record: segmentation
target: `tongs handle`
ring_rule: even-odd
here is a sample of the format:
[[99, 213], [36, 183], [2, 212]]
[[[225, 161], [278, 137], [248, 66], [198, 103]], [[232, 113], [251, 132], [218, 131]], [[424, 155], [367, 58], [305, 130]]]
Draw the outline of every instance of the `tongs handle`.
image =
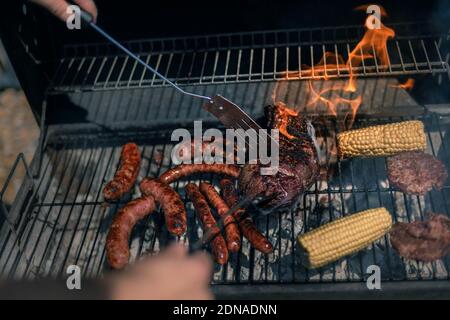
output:
[[88, 25], [94, 22], [94, 20], [90, 13], [89, 13], [85, 11], [80, 8], [80, 17], [85, 24]]
[[170, 85], [181, 93], [186, 95], [211, 101], [210, 97], [197, 94], [185, 91], [173, 82], [164, 76], [155, 69], [142, 60], [141, 58], [129, 50], [119, 42], [112, 37], [106, 32], [101, 28], [94, 23], [93, 18], [89, 13], [81, 9], [80, 10], [80, 16], [84, 23], [90, 26], [104, 37], [110, 42], [114, 44], [117, 47], [139, 63], [147, 69]]

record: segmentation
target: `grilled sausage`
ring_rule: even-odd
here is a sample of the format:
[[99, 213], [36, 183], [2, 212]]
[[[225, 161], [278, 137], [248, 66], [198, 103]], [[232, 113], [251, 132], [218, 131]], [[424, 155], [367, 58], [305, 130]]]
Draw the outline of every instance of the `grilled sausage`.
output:
[[144, 196], [130, 202], [121, 208], [113, 220], [108, 233], [106, 241], [106, 247], [107, 259], [110, 266], [115, 269], [122, 269], [128, 262], [130, 253], [129, 250], [129, 240], [132, 230], [138, 221], [139, 221], [154, 211], [156, 206], [153, 197], [149, 196]]
[[[234, 214], [234, 218], [238, 221], [240, 229], [244, 237], [258, 250], [266, 254], [273, 252], [273, 247], [269, 240], [257, 229], [253, 221], [250, 216], [246, 213], [244, 209], [238, 209]], [[233, 183], [230, 179], [221, 179], [220, 184], [223, 198], [229, 207], [233, 207], [238, 201], [238, 196]]]
[[226, 175], [237, 178], [240, 172], [240, 168], [234, 165], [224, 164], [182, 164], [168, 170], [159, 177], [159, 180], [164, 183], [169, 184], [181, 178], [186, 177], [193, 174], [200, 173], [214, 173]]
[[186, 212], [183, 201], [175, 190], [168, 185], [155, 179], [146, 178], [141, 181], [140, 189], [143, 194], [147, 196], [153, 196], [157, 203], [159, 203], [163, 210], [165, 218], [165, 221], [168, 231], [174, 235], [178, 236], [183, 234], [187, 228], [187, 221]]
[[[227, 152], [229, 147], [234, 141], [220, 139], [216, 141], [216, 140], [210, 142], [208, 141], [204, 141], [196, 142], [193, 138], [192, 140], [177, 146], [176, 155], [181, 158], [185, 158], [189, 154], [191, 160], [195, 159], [196, 152], [202, 156], [210, 155], [216, 158], [221, 158], [226, 160]], [[238, 160], [238, 154], [235, 153], [237, 147], [233, 146], [235, 164]]]
[[228, 261], [228, 253], [227, 246], [225, 240], [221, 234], [219, 229], [216, 225], [216, 222], [211, 212], [208, 204], [205, 198], [201, 193], [199, 189], [195, 184], [190, 183], [184, 186], [188, 196], [191, 200], [194, 206], [198, 218], [202, 224], [204, 232], [211, 235], [211, 245], [212, 253], [214, 257], [216, 262], [223, 265]]
[[140, 168], [141, 159], [140, 154], [138, 147], [135, 143], [127, 143], [122, 149], [120, 162], [119, 169], [117, 170], [113, 179], [104, 186], [103, 193], [104, 199], [107, 201], [112, 201], [120, 199], [124, 194], [130, 191], [134, 184], [137, 178]]
[[195, 158], [195, 154], [198, 153], [203, 155], [204, 152], [207, 151], [213, 156], [223, 157], [224, 154], [222, 150], [216, 148], [215, 145], [210, 142], [205, 142], [203, 141], [196, 143], [195, 139], [190, 141], [185, 143], [181, 145], [180, 144], [178, 150], [178, 154], [182, 159], [185, 155], [190, 154], [192, 160], [193, 159]]
[[238, 252], [240, 247], [240, 242], [241, 242], [239, 229], [235, 219], [232, 215], [225, 216], [229, 210], [228, 206], [216, 190], [211, 184], [205, 182], [201, 182], [199, 186], [201, 193], [206, 197], [209, 202], [211, 206], [215, 208], [217, 212], [223, 219], [225, 230], [226, 239], [228, 250], [232, 252]]

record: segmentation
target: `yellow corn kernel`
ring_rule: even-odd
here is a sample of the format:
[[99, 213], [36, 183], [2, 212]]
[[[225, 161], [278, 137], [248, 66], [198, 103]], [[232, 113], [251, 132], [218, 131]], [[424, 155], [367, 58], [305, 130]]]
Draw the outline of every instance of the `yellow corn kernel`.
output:
[[299, 236], [297, 240], [302, 250], [303, 258], [303, 264], [309, 268], [318, 268], [341, 258], [359, 251], [386, 234], [392, 226], [392, 219], [390, 213], [384, 208], [376, 208], [364, 211], [333, 221], [307, 233]]
[[424, 124], [420, 121], [415, 120], [413, 121], [407, 121], [396, 123], [375, 126], [339, 133], [337, 137], [339, 153], [341, 157], [353, 157], [388, 156], [406, 151], [425, 150], [426, 146], [426, 136], [424, 130]]

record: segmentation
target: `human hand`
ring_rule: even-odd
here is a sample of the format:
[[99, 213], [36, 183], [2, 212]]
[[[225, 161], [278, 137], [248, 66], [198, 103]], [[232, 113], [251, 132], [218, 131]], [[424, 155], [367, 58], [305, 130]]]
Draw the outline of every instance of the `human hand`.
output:
[[[30, 0], [30, 1], [40, 5], [47, 9], [61, 20], [66, 21], [71, 14], [72, 13], [67, 13], [67, 8], [70, 4], [64, 0]], [[80, 6], [80, 8], [89, 13], [93, 18], [94, 23], [97, 18], [98, 13], [97, 8], [93, 0], [74, 0], [75, 4]]]
[[201, 300], [212, 299], [213, 296], [209, 288], [209, 284], [212, 271], [212, 260], [204, 253], [199, 253], [189, 256], [185, 247], [179, 244], [174, 244], [157, 256], [150, 257], [137, 264], [122, 274], [114, 276], [110, 281], [111, 295], [111, 299], [124, 300], [150, 300], [154, 299], [161, 300]]

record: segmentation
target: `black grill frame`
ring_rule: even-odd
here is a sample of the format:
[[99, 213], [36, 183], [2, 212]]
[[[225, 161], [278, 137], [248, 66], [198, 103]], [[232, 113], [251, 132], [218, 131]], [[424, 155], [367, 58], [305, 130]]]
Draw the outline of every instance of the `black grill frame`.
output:
[[[44, 276], [61, 276], [68, 264], [79, 264], [84, 276], [98, 277], [109, 269], [104, 260], [104, 241], [110, 220], [120, 206], [137, 195], [137, 191], [106, 209], [102, 209], [101, 188], [114, 173], [122, 144], [132, 139], [148, 150], [143, 153], [145, 161], [140, 176], [156, 176], [171, 165], [167, 162], [162, 165], [147, 165], [156, 148], [170, 148], [166, 141], [171, 130], [129, 131], [118, 137], [115, 133], [101, 132], [86, 134], [73, 134], [56, 131], [50, 135], [46, 144], [40, 177], [33, 182], [28, 177], [25, 182], [34, 185], [17, 216], [11, 218], [17, 235], [22, 241], [14, 243], [14, 235], [5, 224], [1, 233], [3, 244], [0, 253], [0, 263], [2, 271], [13, 277], [34, 278]], [[300, 265], [294, 236], [311, 229], [310, 222], [319, 219], [319, 224], [323, 223], [323, 219], [312, 212], [320, 197], [326, 197], [330, 203], [333, 195], [343, 199], [349, 194], [355, 206], [342, 201], [343, 211], [335, 214], [331, 207], [325, 208], [321, 215], [330, 215], [331, 219], [376, 206], [386, 206], [393, 215], [395, 221], [409, 221], [425, 218], [425, 209], [431, 209], [448, 215], [450, 211], [450, 184], [446, 184], [443, 190], [431, 192], [424, 198], [404, 196], [405, 215], [397, 216], [398, 205], [388, 202], [398, 198], [398, 192], [388, 186], [383, 186], [384, 177], [379, 177], [374, 188], [370, 183], [362, 185], [346, 184], [349, 175], [341, 172], [350, 168], [352, 172], [365, 165], [377, 167], [384, 165], [384, 159], [338, 161], [336, 176], [327, 188], [319, 190], [318, 183], [302, 196], [297, 206], [287, 212], [262, 219], [257, 224], [266, 233], [270, 230], [270, 238], [276, 245], [277, 251], [283, 247], [276, 239], [284, 239], [283, 233], [289, 233], [290, 253], [280, 254], [278, 258], [262, 256], [253, 249], [232, 259], [230, 263], [214, 275], [213, 290], [225, 296], [232, 294], [241, 295], [240, 288], [267, 287], [267, 298], [286, 285], [300, 295], [305, 294], [311, 289], [320, 287], [325, 295], [334, 290], [336, 284], [362, 288], [367, 275], [364, 270], [382, 251], [388, 260], [381, 265], [383, 282], [395, 289], [395, 283], [407, 281], [406, 288], [418, 287], [430, 281], [441, 283], [450, 280], [450, 263], [449, 256], [437, 264], [446, 271], [444, 275], [436, 273], [436, 264], [422, 264], [398, 259], [390, 246], [386, 246], [387, 236], [369, 250], [316, 271], [309, 271]], [[450, 128], [450, 118], [429, 114], [421, 117], [395, 118], [360, 118], [355, 126], [363, 126], [398, 121], [413, 118], [423, 120], [427, 127], [429, 152], [435, 154], [434, 143], [442, 138], [440, 153], [436, 155], [449, 166], [450, 158], [447, 142]], [[150, 253], [155, 253], [169, 241], [173, 240], [164, 229], [160, 211], [138, 225], [132, 236], [135, 250], [137, 240], [139, 251], [148, 247]], [[335, 269], [343, 262], [347, 261], [351, 266], [359, 265], [360, 269], [346, 278], [336, 275]], [[188, 204], [190, 239], [197, 227], [192, 208]], [[204, 175], [190, 178], [189, 181], [208, 180], [217, 185], [218, 177]], [[67, 258], [74, 252], [90, 252], [89, 260]], [[83, 168], [87, 158], [95, 155], [95, 161], [95, 171]], [[49, 211], [52, 217], [58, 216], [58, 224], [53, 222], [42, 225], [37, 222], [47, 217]], [[89, 234], [90, 240], [78, 242], [79, 232], [88, 234], [93, 227], [96, 231]], [[308, 222], [300, 229], [289, 221], [301, 219]], [[75, 233], [70, 215], [74, 215], [81, 224]], [[178, 182], [174, 186], [187, 202], [181, 187], [185, 182]], [[88, 180], [88, 192], [82, 195], [77, 193]], [[61, 239], [71, 238], [69, 246], [60, 247]], [[49, 179], [53, 180], [44, 191], [38, 186], [48, 184]], [[61, 157], [54, 163], [45, 157]], [[30, 267], [34, 262], [39, 264], [37, 271]], [[416, 201], [422, 211], [414, 212]], [[31, 250], [35, 245], [37, 237], [41, 237], [36, 245], [37, 251]], [[53, 240], [59, 243], [55, 252]], [[19, 254], [19, 247], [28, 254]], [[248, 278], [242, 277], [241, 272], [247, 273]], [[86, 217], [91, 225], [84, 225]], [[58, 230], [68, 228], [61, 235]], [[57, 174], [64, 178], [55, 180]], [[293, 272], [288, 277], [283, 272]], [[21, 259], [11, 258], [18, 254]], [[279, 292], [281, 298], [287, 293]], [[409, 265], [409, 274], [404, 267]], [[80, 165], [83, 170], [73, 168]], [[87, 201], [89, 195], [95, 197]], [[416, 272], [411, 272], [412, 268], [417, 268]], [[397, 274], [401, 268], [403, 275]], [[72, 227], [66, 225], [69, 220]], [[250, 258], [249, 266], [245, 263]], [[68, 173], [68, 181], [64, 181]], [[51, 240], [46, 239], [51, 234]]]
[[[30, 83], [35, 85], [50, 75], [53, 79], [41, 90], [31, 89], [27, 92], [42, 129], [40, 145], [31, 166], [24, 164], [28, 174], [11, 209], [1, 208], [8, 218], [0, 231], [0, 270], [11, 276], [32, 278], [63, 273], [76, 240], [69, 235], [68, 251], [51, 248], [52, 242], [45, 243], [45, 236], [50, 234], [59, 241], [65, 234], [59, 234], [59, 227], [65, 228], [64, 221], [81, 208], [88, 211], [87, 222], [96, 221], [92, 238], [86, 249], [92, 253], [98, 249], [101, 254], [88, 259], [83, 275], [96, 277], [109, 270], [104, 261], [103, 241], [111, 218], [120, 206], [137, 194], [129, 195], [108, 209], [101, 209], [101, 187], [113, 174], [117, 165], [120, 146], [133, 139], [151, 151], [158, 142], [165, 149], [170, 128], [187, 127], [197, 118], [206, 119], [206, 126], [216, 126], [217, 122], [200, 109], [200, 103], [188, 99], [180, 103], [164, 84], [153, 78], [141, 83], [136, 83], [120, 77], [100, 83], [77, 83], [76, 79], [83, 76], [83, 65], [89, 65], [89, 58], [123, 61], [123, 57], [113, 48], [102, 43], [76, 44], [63, 47], [62, 56], [50, 61], [39, 61], [38, 48], [31, 47], [20, 52], [23, 61], [32, 61], [33, 69], [49, 63], [56, 66], [54, 74], [41, 74], [33, 70]], [[437, 276], [435, 264], [431, 264], [431, 273], [423, 275], [425, 267], [415, 262], [407, 262], [418, 270], [407, 279], [384, 270], [383, 293], [372, 293], [365, 288], [364, 252], [317, 271], [308, 271], [300, 265], [296, 256], [295, 235], [308, 229], [308, 223], [302, 230], [291, 224], [286, 230], [279, 227], [272, 239], [282, 239], [283, 231], [290, 230], [290, 248], [294, 254], [274, 267], [276, 276], [268, 276], [272, 261], [264, 256], [261, 261], [262, 269], [255, 272], [254, 263], [261, 256], [252, 249], [240, 256], [226, 272], [215, 273], [213, 289], [220, 297], [263, 298], [312, 297], [340, 297], [344, 294], [350, 296], [355, 293], [356, 297], [403, 294], [420, 295], [430, 290], [437, 295], [450, 292], [450, 261], [448, 257], [443, 262], [445, 273]], [[308, 64], [317, 63], [323, 50], [353, 43], [361, 36], [362, 26], [345, 27], [267, 31], [194, 37], [150, 39], [126, 42], [131, 50], [146, 54], [149, 50], [160, 60], [177, 51], [197, 51], [206, 61], [206, 52], [213, 55], [222, 50], [235, 50], [238, 54], [244, 50], [267, 48], [275, 60], [279, 52], [288, 57], [293, 54], [291, 47], [296, 45], [309, 54]], [[389, 47], [398, 50], [398, 61], [383, 71], [376, 64], [355, 69], [363, 79], [382, 79], [391, 76], [427, 76], [446, 89], [450, 75], [448, 45], [449, 35], [429, 29], [425, 23], [403, 23], [394, 25], [400, 36]], [[378, 181], [370, 187], [364, 185], [357, 187], [353, 181], [347, 189], [342, 189], [342, 181], [355, 176], [341, 173], [361, 164], [358, 160], [338, 161], [337, 172], [338, 189], [317, 190], [317, 184], [302, 196], [297, 205], [286, 213], [270, 217], [257, 223], [264, 232], [273, 232], [271, 226], [289, 222], [297, 215], [307, 221], [311, 213], [307, 208], [318, 201], [321, 196], [345, 198], [348, 194], [354, 203], [353, 207], [343, 203], [343, 216], [380, 204], [396, 208], [381, 196], [386, 193], [392, 200], [398, 192]], [[187, 89], [202, 93], [230, 92], [229, 98], [241, 105], [254, 117], [261, 118], [263, 107], [272, 90], [270, 86], [284, 78], [282, 73], [289, 69], [273, 63], [273, 69], [266, 73], [236, 73], [221, 77], [219, 81], [213, 76], [184, 77], [181, 81]], [[448, 142], [450, 119], [447, 100], [443, 105], [418, 104], [401, 106], [395, 103], [385, 110], [360, 114], [356, 126], [392, 122], [407, 119], [423, 119], [426, 123], [429, 142], [439, 139], [443, 142], [438, 157], [450, 167], [450, 150]], [[87, 170], [80, 172], [80, 161], [69, 161], [67, 166], [61, 164], [57, 166], [69, 171], [67, 188], [62, 190], [56, 181], [56, 192], [42, 192], [39, 187], [55, 176], [48, 173], [51, 156], [61, 157], [66, 153], [81, 158], [96, 154], [106, 154], [106, 163], [95, 163], [105, 171], [98, 176]], [[406, 211], [405, 221], [424, 218], [424, 207], [439, 207], [444, 214], [450, 215], [449, 202], [450, 188], [448, 181], [442, 191], [432, 191], [422, 202], [418, 198], [403, 196], [404, 208], [411, 208], [414, 202], [423, 204], [419, 212]], [[159, 244], [163, 247], [170, 238], [163, 229], [151, 234], [154, 225], [162, 225], [161, 213], [157, 213], [138, 225], [134, 234], [134, 243], [138, 242], [138, 250]], [[150, 121], [138, 121], [120, 115], [120, 108], [136, 94], [150, 94], [153, 105], [140, 111], [148, 117], [156, 104], [159, 117]], [[62, 216], [62, 226], [50, 224], [41, 225], [44, 231], [28, 232], [36, 226], [35, 218], [46, 217], [46, 212], [62, 212], [68, 210], [69, 216]], [[343, 279], [336, 276], [334, 269], [344, 261], [354, 261], [361, 267], [356, 277]], [[426, 59], [419, 63], [404, 63], [402, 42], [414, 52], [423, 45]], [[63, 121], [58, 109], [76, 104], [89, 117], [76, 117], [75, 121]], [[168, 100], [180, 109], [187, 105], [187, 116], [161, 114], [161, 104]], [[33, 237], [39, 237], [44, 244], [39, 250], [19, 259], [10, 258], [33, 245]], [[87, 183], [88, 192], [83, 201], [76, 200], [86, 176], [97, 183]], [[252, 88], [259, 94], [250, 100], [238, 93], [246, 88]], [[288, 83], [295, 85], [316, 78], [300, 74]], [[330, 76], [338, 81], [349, 74], [331, 67]], [[56, 200], [58, 191], [73, 201], [45, 201], [49, 193]], [[384, 159], [368, 159], [367, 165], [376, 167], [384, 166]], [[249, 280], [240, 278], [250, 258]], [[427, 51], [435, 46], [437, 59], [429, 59]], [[283, 269], [292, 271], [292, 277], [283, 278], [280, 274]], [[68, 72], [71, 77], [68, 85], [59, 77]], [[218, 182], [217, 178], [206, 175], [195, 178]], [[368, 199], [366, 205], [356, 205], [359, 196]], [[46, 265], [55, 258], [62, 259], [61, 264]], [[29, 266], [37, 260], [39, 265], [37, 273]], [[393, 258], [392, 248], [386, 246], [386, 256]], [[324, 212], [334, 218], [332, 207], [327, 207]], [[431, 143], [427, 152], [434, 154], [438, 152]], [[237, 271], [239, 277], [229, 280], [230, 274]], [[147, 102], [143, 100], [135, 103], [139, 109]], [[12, 172], [24, 161], [20, 156]], [[158, 175], [163, 169], [158, 166], [152, 174]], [[144, 167], [141, 176], [148, 175], [148, 167]], [[91, 228], [82, 228], [80, 232], [88, 234]], [[32, 238], [15, 242], [14, 238], [28, 237]], [[190, 230], [195, 230], [196, 226], [191, 218]], [[119, 65], [119, 71], [127, 68], [125, 63]], [[98, 101], [98, 106], [92, 109], [92, 101]], [[69, 101], [57, 100], [61, 97], [69, 97]], [[114, 107], [109, 106], [109, 98], [115, 103]], [[68, 62], [75, 71], [65, 67]], [[276, 246], [281, 252], [281, 240]], [[390, 209], [396, 220], [397, 212]], [[114, 113], [113, 118], [107, 118], [110, 112]], [[336, 131], [336, 123], [332, 121], [332, 126]], [[299, 39], [307, 40], [298, 45]], [[19, 37], [26, 38], [25, 31]], [[388, 241], [386, 236], [381, 243]]]

